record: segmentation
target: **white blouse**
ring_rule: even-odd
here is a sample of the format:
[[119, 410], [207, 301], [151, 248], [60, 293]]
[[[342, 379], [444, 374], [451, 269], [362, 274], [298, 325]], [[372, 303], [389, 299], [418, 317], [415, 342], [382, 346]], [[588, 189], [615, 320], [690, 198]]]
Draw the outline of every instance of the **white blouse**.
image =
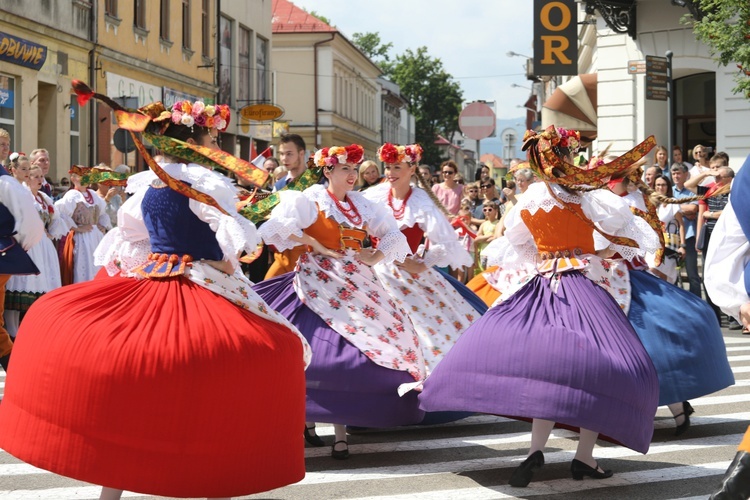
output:
[[315, 185], [303, 191], [280, 191], [280, 203], [273, 209], [269, 220], [260, 227], [259, 232], [266, 244], [273, 245], [280, 251], [287, 250], [300, 244], [288, 238], [292, 235], [301, 237], [304, 229], [310, 227], [317, 219], [320, 210], [328, 217], [338, 223], [365, 230], [379, 239], [378, 249], [385, 255], [385, 262], [402, 261], [411, 253], [405, 236], [400, 232], [397, 222], [387, 206], [374, 203], [365, 198], [363, 193], [352, 191], [347, 192], [347, 200], [356, 207], [362, 219], [361, 223], [355, 226], [338, 208], [323, 185]]
[[[459, 240], [454, 229], [446, 217], [438, 208], [426, 192], [418, 187], [413, 187], [401, 220], [397, 220], [400, 229], [408, 228], [417, 225], [425, 232], [425, 236], [429, 239], [429, 246], [423, 261], [426, 266], [430, 267], [435, 266], [444, 267], [449, 266], [456, 269], [466, 266], [471, 266], [473, 262], [471, 256]], [[388, 181], [363, 191], [365, 198], [379, 205], [386, 206], [391, 186]], [[400, 208], [400, 202], [395, 202]]]

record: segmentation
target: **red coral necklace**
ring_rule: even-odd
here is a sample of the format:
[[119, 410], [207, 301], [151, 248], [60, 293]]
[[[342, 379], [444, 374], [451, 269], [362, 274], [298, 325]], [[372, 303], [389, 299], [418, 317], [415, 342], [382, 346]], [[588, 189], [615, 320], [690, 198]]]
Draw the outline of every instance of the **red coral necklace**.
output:
[[334, 202], [339, 211], [355, 226], [359, 226], [362, 222], [362, 218], [355, 205], [347, 196], [344, 200], [349, 203], [350, 207], [349, 209], [345, 208], [341, 203], [330, 191], [326, 190], [326, 191], [330, 197]]
[[403, 218], [408, 201], [412, 193], [411, 187], [403, 200], [401, 205], [397, 210], [394, 206], [393, 201], [393, 191], [389, 190], [388, 194], [387, 203], [391, 209], [393, 213], [395, 219], [400, 220]]

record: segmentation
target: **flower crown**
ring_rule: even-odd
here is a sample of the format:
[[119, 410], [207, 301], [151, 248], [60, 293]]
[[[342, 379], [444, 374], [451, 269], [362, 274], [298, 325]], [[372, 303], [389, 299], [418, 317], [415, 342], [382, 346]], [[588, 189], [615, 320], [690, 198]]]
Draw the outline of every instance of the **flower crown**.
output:
[[216, 129], [220, 132], [226, 130], [229, 124], [231, 113], [229, 106], [223, 104], [217, 105], [206, 105], [203, 101], [198, 101], [191, 103], [188, 101], [178, 101], [173, 104], [171, 111], [165, 111], [158, 117], [152, 121], [159, 122], [169, 118], [175, 124], [191, 127], [195, 125], [212, 129]]
[[422, 147], [418, 144], [404, 145], [395, 145], [390, 143], [386, 143], [378, 149], [378, 156], [381, 161], [387, 164], [396, 164], [404, 162], [412, 164], [418, 163], [420, 162], [423, 151]]
[[572, 152], [576, 151], [580, 146], [580, 142], [581, 136], [579, 131], [566, 129], [561, 127], [557, 127], [556, 129], [559, 140], [558, 146], [561, 147], [568, 148]]
[[334, 166], [338, 164], [346, 164], [344, 163], [358, 164], [363, 161], [364, 149], [361, 145], [353, 144], [345, 147], [336, 146], [321, 149], [315, 152], [313, 159], [315, 165], [319, 167]]

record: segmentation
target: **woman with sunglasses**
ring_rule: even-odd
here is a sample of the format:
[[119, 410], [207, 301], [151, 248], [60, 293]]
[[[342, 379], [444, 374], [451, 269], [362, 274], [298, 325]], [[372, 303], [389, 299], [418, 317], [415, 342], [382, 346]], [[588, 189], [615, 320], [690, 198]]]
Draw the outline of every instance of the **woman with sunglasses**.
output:
[[[416, 176], [419, 183], [423, 182], [417, 167], [423, 150], [418, 144], [408, 145], [395, 145], [387, 142], [378, 151], [379, 158], [385, 165], [385, 182], [368, 190], [365, 195], [370, 201], [389, 208], [410, 245], [411, 255], [402, 263], [379, 263], [374, 268], [377, 277], [395, 301], [403, 304], [419, 336], [428, 375], [469, 325], [487, 310], [479, 300], [473, 301], [476, 308], [438, 271], [432, 266], [458, 268], [471, 266], [472, 260], [469, 254], [461, 245], [453, 228], [437, 204], [425, 190], [411, 184], [412, 176]], [[378, 246], [380, 241], [375, 240], [373, 245]], [[429, 242], [421, 246], [425, 238]], [[463, 285], [458, 285], [468, 292]]]
[[463, 186], [457, 182], [458, 167], [454, 161], [449, 160], [442, 163], [440, 167], [440, 171], [443, 177], [443, 181], [432, 186], [432, 191], [440, 202], [447, 210], [452, 215], [456, 215], [459, 209], [463, 191]]
[[[297, 326], [310, 343], [314, 355], [307, 373], [306, 421], [334, 423], [335, 441], [330, 454], [335, 459], [349, 458], [346, 425], [366, 427], [389, 427], [419, 423], [424, 417], [413, 389], [425, 378], [425, 365], [419, 338], [402, 306], [391, 299], [374, 274], [373, 267], [380, 262], [404, 262], [410, 251], [407, 241], [385, 205], [371, 202], [361, 193], [353, 190], [358, 178], [357, 166], [362, 162], [364, 150], [360, 145], [353, 144], [349, 146], [323, 148], [314, 154], [312, 167], [321, 168], [328, 186], [317, 184], [302, 191], [281, 191], [279, 203], [259, 230], [266, 244], [273, 245], [280, 251], [304, 244], [306, 250], [299, 258], [295, 270], [256, 284], [254, 288], [271, 306]], [[367, 235], [379, 239], [378, 248], [363, 248], [363, 241]]]

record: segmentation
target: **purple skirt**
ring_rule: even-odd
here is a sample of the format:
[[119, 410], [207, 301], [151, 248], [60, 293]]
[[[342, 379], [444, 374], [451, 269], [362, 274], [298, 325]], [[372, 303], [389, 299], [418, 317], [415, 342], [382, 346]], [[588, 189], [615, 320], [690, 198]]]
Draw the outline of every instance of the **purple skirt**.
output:
[[653, 433], [653, 422], [658, 400], [658, 381], [654, 366], [628, 320], [612, 297], [602, 288], [576, 271], [561, 275], [557, 292], [551, 291], [551, 280], [538, 275], [508, 300], [491, 309], [465, 332], [427, 380], [420, 396], [421, 407], [427, 411], [466, 410], [526, 419], [537, 418], [550, 420], [571, 428], [583, 428], [598, 432], [606, 439], [617, 442], [642, 453], [647, 452]]
[[399, 398], [397, 387], [404, 383], [413, 383], [414, 379], [406, 372], [389, 369], [375, 364], [353, 345], [332, 329], [316, 314], [300, 301], [293, 287], [294, 272], [290, 272], [256, 284], [253, 288], [269, 305], [295, 325], [308, 341], [312, 350], [312, 361], [306, 372], [306, 420], [310, 422], [324, 422], [366, 427], [388, 427], [416, 424], [423, 420], [425, 413], [420, 409], [416, 391], [411, 391]]

